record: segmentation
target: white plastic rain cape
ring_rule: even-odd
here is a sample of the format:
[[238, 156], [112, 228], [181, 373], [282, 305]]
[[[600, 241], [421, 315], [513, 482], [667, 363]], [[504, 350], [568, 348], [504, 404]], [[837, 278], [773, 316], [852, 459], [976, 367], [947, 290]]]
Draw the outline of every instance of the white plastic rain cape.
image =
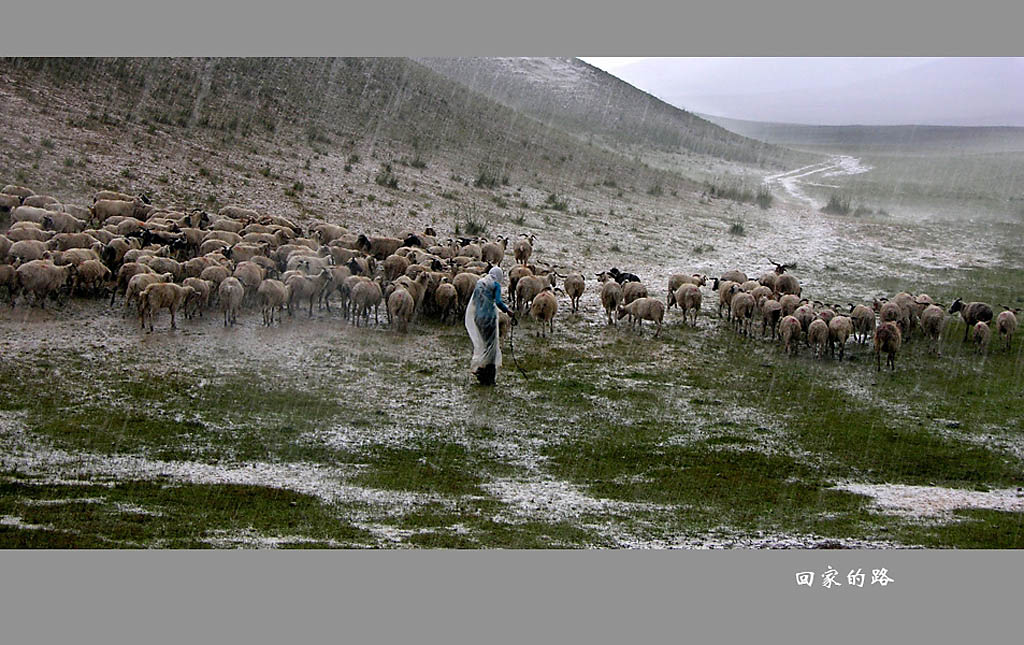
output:
[[478, 281], [473, 291], [465, 316], [465, 325], [473, 344], [473, 354], [469, 371], [474, 372], [479, 368], [493, 363], [499, 369], [502, 364], [502, 356], [499, 343], [499, 329], [495, 296], [498, 284], [492, 276], [488, 275]]

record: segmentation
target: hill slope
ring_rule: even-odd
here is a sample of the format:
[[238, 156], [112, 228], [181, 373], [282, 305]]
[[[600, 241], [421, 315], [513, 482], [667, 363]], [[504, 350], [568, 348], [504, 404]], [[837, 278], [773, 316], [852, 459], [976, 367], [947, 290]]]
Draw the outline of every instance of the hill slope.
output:
[[477, 92], [586, 140], [597, 140], [611, 148], [631, 153], [646, 149], [668, 152], [684, 152], [741, 163], [770, 167], [787, 166], [806, 158], [779, 147], [751, 141], [727, 131], [699, 117], [672, 106], [607, 73], [577, 59], [567, 58], [423, 58], [419, 62]]
[[[690, 185], [684, 178], [648, 168], [638, 161], [583, 142], [560, 130], [475, 93], [410, 60], [394, 58], [318, 59], [246, 59], [0, 59], [0, 174], [8, 181], [51, 187], [67, 200], [84, 199], [98, 186], [151, 191], [161, 201], [201, 201], [210, 206], [237, 199], [295, 214], [327, 214], [354, 207], [353, 184], [370, 182], [385, 163], [392, 163], [403, 188], [429, 181], [438, 194], [485, 173], [500, 183], [529, 185], [538, 190], [560, 192], [579, 183], [606, 180], [623, 185], [661, 182], [668, 188]], [[281, 192], [291, 197], [281, 205]]]

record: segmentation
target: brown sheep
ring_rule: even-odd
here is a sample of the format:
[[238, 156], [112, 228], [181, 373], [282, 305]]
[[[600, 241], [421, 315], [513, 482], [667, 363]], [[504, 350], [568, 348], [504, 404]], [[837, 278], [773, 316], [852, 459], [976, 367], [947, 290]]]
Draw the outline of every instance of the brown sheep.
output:
[[141, 273], [156, 273], [149, 267], [141, 263], [129, 262], [122, 265], [117, 274], [116, 284], [111, 297], [110, 305], [113, 306], [118, 293], [125, 293], [130, 279], [135, 275]]
[[201, 279], [197, 277], [187, 277], [182, 285], [192, 287], [195, 292], [195, 296], [186, 302], [185, 311], [186, 318], [193, 318], [197, 312], [202, 318], [202, 312], [209, 307], [211, 296], [216, 286], [210, 281]]
[[631, 315], [631, 328], [639, 322], [639, 332], [642, 336], [643, 329], [642, 320], [649, 320], [657, 324], [656, 338], [660, 333], [665, 311], [665, 304], [656, 298], [643, 297], [637, 299], [630, 303], [620, 306], [617, 312], [617, 316], [620, 320], [627, 315]]
[[215, 265], [209, 266], [202, 270], [198, 277], [201, 279], [211, 281], [217, 288], [227, 278], [232, 276], [232, 271], [228, 267], [220, 265]]
[[132, 276], [127, 285], [125, 292], [125, 316], [133, 303], [139, 305], [139, 297], [142, 291], [153, 284], [165, 282], [171, 282], [173, 277], [170, 273], [161, 274], [153, 273], [139, 273]]
[[839, 349], [839, 360], [842, 361], [845, 355], [845, 347], [849, 338], [853, 333], [853, 322], [848, 316], [842, 315], [837, 315], [829, 321], [828, 325], [829, 333], [829, 345], [831, 356], [835, 358], [835, 351], [837, 344]]
[[519, 313], [521, 314], [527, 310], [531, 305], [536, 296], [546, 288], [550, 286], [549, 281], [544, 277], [533, 275], [521, 277], [516, 286], [516, 301]]
[[775, 340], [778, 331], [778, 327], [782, 317], [782, 305], [779, 301], [769, 298], [765, 298], [761, 300], [762, 332], [762, 337], [766, 335], [768, 328], [770, 328], [772, 333], [771, 340]]
[[237, 314], [241, 307], [245, 292], [242, 284], [237, 278], [231, 277], [227, 277], [218, 285], [218, 299], [222, 310], [224, 314], [224, 327], [235, 325], [237, 318]]
[[777, 276], [774, 286], [774, 290], [777, 295], [793, 295], [800, 296], [802, 291], [799, 281], [793, 276], [789, 274], [782, 274]]
[[623, 305], [630, 305], [635, 300], [648, 297], [648, 290], [642, 283], [636, 282], [627, 282], [622, 285], [622, 289]]
[[1005, 340], [1005, 350], [1009, 351], [1011, 344], [1013, 335], [1017, 327], [1018, 323], [1016, 314], [1020, 313], [1021, 309], [1012, 309], [1002, 306], [1005, 310], [998, 315], [996, 321], [997, 330], [1001, 338]]
[[14, 227], [7, 231], [6, 236], [11, 242], [30, 241], [48, 242], [54, 237], [54, 233], [50, 231], [46, 231], [41, 228], [31, 227]]
[[372, 307], [374, 311], [375, 324], [379, 326], [379, 306], [383, 298], [383, 294], [379, 284], [365, 278], [352, 288], [350, 298], [354, 306], [353, 315], [356, 326], [359, 327], [359, 319], [363, 317], [365, 324], [368, 324], [369, 312]]
[[550, 287], [547, 287], [534, 297], [530, 309], [530, 316], [541, 322], [541, 330], [542, 336], [546, 336], [546, 328], [549, 328], [553, 335], [553, 321], [558, 309], [558, 304], [557, 299]]
[[890, 321], [881, 323], [875, 330], [874, 342], [877, 365], [877, 371], [881, 371], [881, 353], [885, 352], [887, 355], [886, 365], [890, 367], [891, 371], [895, 371], [895, 357], [901, 345], [902, 337], [898, 324]]
[[20, 265], [16, 268], [17, 290], [27, 295], [31, 293], [35, 302], [40, 304], [41, 308], [45, 309], [45, 298], [52, 294], [56, 295], [62, 287], [64, 287], [73, 276], [75, 270], [73, 265], [69, 265], [58, 267], [48, 260], [32, 260]]
[[983, 353], [987, 350], [991, 337], [991, 329], [987, 322], [979, 321], [974, 326], [972, 332], [972, 340], [977, 346], [977, 353]]
[[579, 302], [585, 290], [585, 280], [583, 275], [578, 273], [568, 274], [563, 283], [563, 288], [565, 292], [569, 297], [571, 302], [571, 309], [573, 313], [577, 313], [579, 309]]
[[731, 301], [734, 296], [735, 290], [731, 287], [738, 286], [738, 282], [722, 280], [724, 281], [716, 281], [716, 285], [719, 292], [718, 317], [721, 318], [721, 313], [723, 306], [726, 310], [727, 315], [731, 321]]
[[722, 283], [729, 282], [734, 282], [738, 284], [742, 284], [748, 280], [746, 274], [738, 270], [731, 270], [725, 272], [715, 283], [714, 289], [722, 289]]
[[16, 266], [21, 263], [30, 261], [43, 259], [47, 252], [46, 246], [42, 241], [34, 240], [21, 240], [13, 242], [7, 253], [7, 262]]
[[522, 239], [518, 240], [514, 246], [514, 258], [518, 264], [527, 264], [533, 252], [533, 244], [535, 244], [535, 236], [532, 234], [527, 237], [525, 234], [520, 234]]
[[139, 295], [139, 312], [141, 327], [145, 329], [145, 320], [148, 315], [150, 332], [154, 331], [153, 319], [156, 312], [164, 308], [169, 309], [171, 320], [171, 328], [176, 329], [175, 315], [177, 310], [183, 307], [189, 298], [194, 297], [195, 291], [191, 286], [183, 286], [168, 282], [169, 283], [155, 283], [143, 290]]
[[36, 194], [34, 191], [26, 187], [12, 184], [7, 184], [0, 191], [0, 193], [17, 196], [22, 200]]
[[246, 261], [238, 264], [232, 274], [232, 276], [238, 279], [242, 284], [245, 290], [245, 296], [244, 300], [250, 303], [254, 301], [259, 286], [265, 277], [265, 272], [259, 265], [251, 261]]
[[783, 317], [779, 325], [779, 337], [784, 346], [784, 352], [791, 355], [796, 355], [798, 348], [800, 335], [802, 331], [802, 327], [800, 321], [792, 315], [788, 315]]
[[690, 283], [684, 283], [677, 289], [673, 295], [673, 301], [678, 305], [682, 312], [684, 324], [687, 320], [688, 313], [692, 311], [692, 325], [696, 328], [696, 321], [702, 305], [702, 293], [697, 285]]
[[333, 279], [330, 269], [324, 268], [315, 276], [308, 276], [300, 274], [291, 275], [283, 282], [290, 288], [290, 295], [288, 303], [288, 309], [290, 316], [295, 305], [300, 301], [308, 300], [308, 315], [312, 318], [313, 302], [320, 296], [325, 286]]
[[400, 276], [404, 275], [411, 263], [407, 258], [393, 254], [384, 259], [382, 266], [386, 280], [390, 282], [395, 280]]
[[87, 221], [76, 217], [68, 213], [62, 212], [53, 212], [45, 216], [43, 223], [46, 228], [61, 233], [79, 233], [85, 230], [88, 225]]
[[378, 260], [383, 260], [389, 256], [394, 254], [396, 250], [402, 246], [402, 240], [397, 238], [383, 237], [368, 237], [364, 234], [360, 234], [357, 240], [357, 245], [360, 250], [374, 257]]
[[458, 293], [455, 287], [447, 277], [445, 281], [440, 284], [435, 291], [434, 296], [436, 307], [442, 322], [446, 322], [450, 314], [457, 312], [459, 308], [459, 298]]
[[946, 314], [943, 308], [934, 304], [929, 304], [924, 308], [919, 317], [919, 323], [922, 330], [928, 338], [932, 341], [934, 350], [937, 355], [941, 356], [941, 352], [940, 337], [946, 323]]
[[96, 291], [107, 280], [111, 278], [111, 271], [97, 259], [89, 259], [75, 265], [76, 267], [76, 273], [74, 282], [71, 293], [73, 297], [76, 290], [81, 290]]
[[487, 242], [481, 246], [481, 259], [496, 266], [500, 266], [502, 264], [505, 252], [507, 248], [507, 239], [499, 235], [496, 242]]
[[275, 309], [278, 313], [278, 323], [281, 324], [281, 312], [290, 299], [290, 288], [281, 281], [273, 279], [264, 279], [257, 288], [257, 296], [262, 312], [264, 325], [269, 326], [273, 324]]
[[735, 292], [731, 300], [730, 305], [731, 318], [733, 325], [739, 329], [745, 337], [750, 335], [750, 328], [755, 307], [755, 300], [751, 294], [743, 291], [738, 291], [738, 287], [735, 284], [732, 288]]
[[403, 287], [398, 287], [389, 296], [387, 302], [387, 308], [389, 316], [398, 332], [404, 333], [408, 330], [408, 326], [412, 319], [416, 308], [415, 300], [412, 294], [408, 290]]
[[616, 311], [622, 301], [622, 286], [613, 280], [607, 280], [602, 285], [600, 293], [601, 302], [606, 312], [608, 325], [615, 324], [615, 320], [612, 315], [613, 311]]
[[783, 317], [792, 315], [800, 305], [802, 301], [800, 297], [794, 294], [788, 294], [781, 296], [778, 300], [782, 307], [781, 311]]
[[876, 324], [876, 318], [873, 309], [862, 304], [854, 305], [848, 302], [850, 309], [850, 317], [854, 325], [855, 332], [860, 335], [860, 344], [863, 345], [869, 336], [873, 334]]
[[815, 349], [816, 358], [821, 359], [829, 340], [829, 328], [827, 323], [819, 318], [815, 318], [809, 325], [807, 332], [808, 344]]

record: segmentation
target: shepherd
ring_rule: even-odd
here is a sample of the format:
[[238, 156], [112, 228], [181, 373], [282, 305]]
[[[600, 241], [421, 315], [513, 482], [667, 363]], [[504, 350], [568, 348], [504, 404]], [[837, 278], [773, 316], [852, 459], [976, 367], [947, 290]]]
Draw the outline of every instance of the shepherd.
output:
[[497, 313], [498, 308], [510, 316], [514, 325], [515, 317], [502, 300], [501, 293], [502, 269], [496, 266], [491, 268], [486, 276], [478, 280], [466, 310], [465, 325], [473, 344], [473, 353], [471, 361], [470, 370], [477, 378], [481, 385], [494, 385], [498, 368], [502, 366], [502, 356], [499, 341], [499, 327]]

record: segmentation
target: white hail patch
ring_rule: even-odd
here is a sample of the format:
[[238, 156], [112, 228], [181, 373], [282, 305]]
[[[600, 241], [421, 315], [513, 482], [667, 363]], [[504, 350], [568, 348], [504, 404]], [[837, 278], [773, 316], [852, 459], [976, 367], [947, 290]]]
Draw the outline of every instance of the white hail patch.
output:
[[845, 483], [836, 486], [837, 489], [872, 497], [875, 505], [880, 509], [911, 517], [934, 517], [946, 515], [957, 509], [984, 509], [1014, 512], [1024, 512], [1024, 492], [1019, 489], [1002, 489], [987, 491], [977, 491], [930, 486], [916, 486], [897, 484], [869, 484]]

